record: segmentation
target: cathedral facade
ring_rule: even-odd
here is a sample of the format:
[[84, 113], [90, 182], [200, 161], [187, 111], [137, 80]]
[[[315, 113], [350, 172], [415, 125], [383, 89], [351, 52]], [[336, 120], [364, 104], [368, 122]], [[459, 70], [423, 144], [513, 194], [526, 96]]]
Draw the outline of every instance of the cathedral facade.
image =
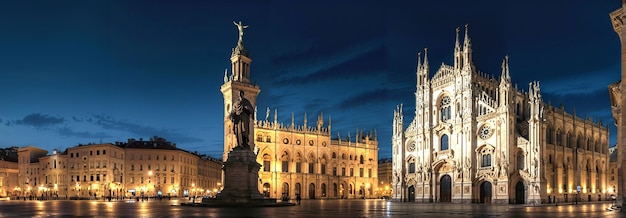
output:
[[539, 82], [531, 82], [527, 90], [522, 90], [513, 85], [510, 79], [508, 57], [503, 60], [501, 76], [497, 78], [477, 70], [473, 64], [471, 43], [466, 26], [464, 41], [460, 44], [458, 28], [454, 48], [454, 65], [441, 64], [431, 79], [426, 49], [422, 58], [420, 53], [417, 70], [417, 80], [414, 119], [406, 127], [401, 104], [394, 112], [392, 143], [393, 160], [392, 199], [399, 201], [473, 203], [499, 203], [532, 204], [562, 202], [607, 200], [609, 196], [607, 182], [609, 132], [607, 127], [601, 123], [582, 118], [546, 103], [542, 99]]
[[243, 29], [240, 29], [240, 36], [236, 47], [232, 49], [231, 60], [231, 75], [225, 72], [224, 79], [221, 89], [224, 99], [224, 145], [223, 162], [227, 161], [229, 152], [238, 144], [232, 121], [229, 116], [240, 92], [243, 91], [244, 98], [250, 101], [255, 110], [252, 119], [254, 130], [249, 132], [247, 136], [251, 148], [257, 156], [257, 162], [261, 164], [259, 172], [259, 192], [268, 198], [286, 199], [294, 199], [298, 196], [304, 199], [371, 198], [375, 197], [377, 188], [378, 150], [378, 143], [375, 134], [356, 131], [353, 137], [342, 138], [338, 136], [331, 138], [331, 119], [325, 126], [323, 116], [319, 115], [314, 125], [308, 125], [306, 113], [302, 125], [295, 125], [293, 114], [291, 124], [279, 123], [276, 109], [271, 121], [269, 107], [264, 120], [258, 119], [256, 109], [256, 98], [260, 92], [260, 87], [250, 81], [250, 66], [251, 60], [243, 42]]

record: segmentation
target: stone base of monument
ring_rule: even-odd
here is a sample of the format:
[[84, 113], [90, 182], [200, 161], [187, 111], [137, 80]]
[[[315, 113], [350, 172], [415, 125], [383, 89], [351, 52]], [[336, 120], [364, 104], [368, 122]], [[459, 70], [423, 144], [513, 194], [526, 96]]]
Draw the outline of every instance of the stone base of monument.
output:
[[258, 190], [258, 173], [261, 166], [256, 160], [256, 155], [249, 149], [237, 145], [228, 155], [228, 159], [224, 164], [223, 168], [224, 172], [224, 189], [214, 198], [203, 198], [201, 203], [180, 204], [186, 206], [228, 207], [237, 207], [290, 206], [296, 205], [288, 202], [278, 202], [272, 198], [265, 198]]

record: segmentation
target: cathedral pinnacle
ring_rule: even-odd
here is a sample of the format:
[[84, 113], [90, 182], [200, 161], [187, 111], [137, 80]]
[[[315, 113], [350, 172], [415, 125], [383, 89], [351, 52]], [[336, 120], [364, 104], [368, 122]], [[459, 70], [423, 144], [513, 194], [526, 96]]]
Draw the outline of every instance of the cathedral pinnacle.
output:
[[460, 50], [459, 35], [460, 29], [461, 28], [457, 27], [456, 30], [455, 46], [455, 52], [461, 51]]
[[502, 63], [502, 68], [501, 83], [508, 82], [506, 83], [510, 83], [509, 65], [509, 57], [510, 56], [506, 55]]
[[468, 33], [468, 28], [469, 30], [468, 25], [470, 24], [465, 24], [465, 30], [464, 47], [464, 51], [466, 51], [466, 50], [471, 44], [470, 39]]
[[427, 54], [428, 48], [424, 48], [424, 64], [426, 71], [428, 67], [428, 56]]
[[224, 75], [224, 79], [223, 77], [224, 83], [227, 83], [229, 80], [227, 74], [228, 70], [226, 69], [225, 68]]
[[417, 68], [417, 72], [415, 72], [419, 75], [421, 68], [421, 52], [418, 52], [418, 57]]

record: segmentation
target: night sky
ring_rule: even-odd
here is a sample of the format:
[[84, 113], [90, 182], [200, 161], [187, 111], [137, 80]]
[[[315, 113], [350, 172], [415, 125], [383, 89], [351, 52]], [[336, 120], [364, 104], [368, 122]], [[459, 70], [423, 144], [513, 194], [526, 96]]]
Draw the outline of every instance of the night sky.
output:
[[241, 21], [250, 27], [245, 30], [244, 41], [252, 59], [251, 77], [262, 89], [257, 101], [259, 119], [264, 119], [266, 108], [278, 111], [279, 122], [290, 124], [293, 111], [297, 125], [302, 125], [305, 112], [311, 125], [322, 112], [326, 121], [331, 117], [333, 136], [340, 135], [344, 138], [358, 131], [377, 131], [381, 157], [390, 157], [393, 111], [398, 104], [403, 104], [406, 124], [413, 120], [417, 54], [428, 46], [431, 77], [442, 63], [452, 64], [455, 29], [468, 24], [473, 47], [473, 60], [478, 70], [499, 77], [502, 59], [509, 54], [511, 79], [526, 91], [530, 81], [540, 80], [543, 99], [555, 106], [563, 105], [568, 112], [600, 121], [611, 127], [611, 145], [616, 142], [607, 86], [620, 78], [620, 41], [612, 27], [608, 14], [622, 6], [619, 0], [589, 1], [575, 0], [531, 1], [363, 1], [254, 1], [78, 1], [0, 1], [0, 147], [34, 145], [48, 150], [69, 148], [80, 144], [121, 141], [158, 136], [178, 144], [179, 148], [220, 157], [223, 151], [223, 98], [220, 89], [226, 68], [230, 69], [230, 51], [236, 45], [238, 33], [232, 21]]

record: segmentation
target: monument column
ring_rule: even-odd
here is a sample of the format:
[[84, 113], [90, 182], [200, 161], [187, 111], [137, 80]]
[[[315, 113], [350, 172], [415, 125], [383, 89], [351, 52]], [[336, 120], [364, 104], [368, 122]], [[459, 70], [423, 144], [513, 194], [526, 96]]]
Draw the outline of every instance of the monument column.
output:
[[[228, 153], [236, 146], [237, 142], [234, 131], [234, 125], [232, 121], [229, 117], [233, 108], [233, 104], [239, 100], [239, 95], [240, 91], [244, 92], [244, 98], [249, 101], [252, 107], [256, 109], [256, 98], [261, 91], [259, 86], [251, 82], [250, 75], [250, 66], [251, 60], [248, 52], [245, 48], [243, 40], [243, 31], [248, 27], [239, 23], [233, 22], [239, 32], [237, 46], [232, 49], [231, 58], [231, 74], [229, 75], [225, 71], [224, 82], [220, 89], [224, 98], [224, 148], [222, 161], [226, 162], [228, 158]], [[253, 130], [246, 132], [248, 133], [249, 145], [250, 149], [254, 151], [254, 131]], [[252, 117], [250, 122], [255, 122], [256, 118]]]
[[[224, 130], [223, 183], [223, 189], [216, 197], [215, 201], [207, 200], [203, 200], [203, 204], [233, 205], [231, 206], [252, 206], [267, 203], [258, 188], [259, 182], [259, 170], [261, 166], [256, 160], [254, 130], [256, 103], [256, 98], [260, 91], [260, 89], [257, 85], [250, 82], [250, 64], [251, 60], [243, 43], [243, 30], [249, 26], [244, 26], [240, 21], [239, 23], [233, 22], [238, 29], [239, 33], [239, 37], [237, 45], [233, 50], [231, 55], [232, 71], [230, 76], [226, 73], [224, 77], [224, 84], [220, 87], [224, 97]], [[267, 199], [271, 201], [276, 199]]]

